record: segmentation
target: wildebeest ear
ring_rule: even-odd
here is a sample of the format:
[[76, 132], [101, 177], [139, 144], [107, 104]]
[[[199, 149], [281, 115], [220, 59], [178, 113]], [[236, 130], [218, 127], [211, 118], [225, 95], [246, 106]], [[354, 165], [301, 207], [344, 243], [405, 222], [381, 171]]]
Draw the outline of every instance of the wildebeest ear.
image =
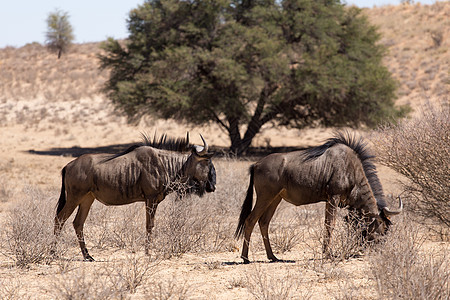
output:
[[212, 153], [208, 153], [202, 156], [203, 157], [209, 159], [211, 159], [215, 154], [213, 151]]
[[212, 159], [211, 158], [216, 154], [214, 153], [208, 153], [201, 155], [198, 154], [197, 150], [193, 146], [192, 152], [194, 155], [202, 160]]

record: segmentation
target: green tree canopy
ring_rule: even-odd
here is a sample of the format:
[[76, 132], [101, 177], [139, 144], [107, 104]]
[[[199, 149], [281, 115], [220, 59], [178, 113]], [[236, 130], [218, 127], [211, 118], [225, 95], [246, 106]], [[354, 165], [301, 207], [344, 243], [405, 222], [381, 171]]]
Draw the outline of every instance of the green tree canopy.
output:
[[401, 115], [403, 110], [394, 107], [395, 83], [387, 69], [381, 63], [383, 49], [377, 42], [380, 36], [356, 7], [344, 7], [338, 0], [150, 0], [130, 12], [128, 22], [129, 38], [123, 43], [109, 38], [102, 46], [106, 53], [100, 56], [101, 66], [111, 71], [105, 90], [110, 99], [134, 121], [147, 114], [199, 124], [217, 122], [229, 133], [232, 152], [241, 153], [249, 147], [253, 138], [265, 123], [302, 128], [306, 126], [345, 126], [374, 125], [382, 119]]
[[60, 58], [62, 53], [64, 53], [72, 42], [74, 38], [72, 27], [69, 21], [69, 16], [67, 12], [64, 12], [57, 9], [55, 12], [49, 14], [46, 20], [47, 24], [48, 31], [46, 33], [46, 39], [45, 43], [48, 48], [58, 54], [58, 59]]

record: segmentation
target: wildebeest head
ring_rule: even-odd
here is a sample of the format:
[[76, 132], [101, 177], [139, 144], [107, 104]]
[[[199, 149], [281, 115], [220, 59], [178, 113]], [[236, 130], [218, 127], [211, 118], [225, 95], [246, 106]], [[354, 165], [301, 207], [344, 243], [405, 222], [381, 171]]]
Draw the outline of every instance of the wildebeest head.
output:
[[189, 187], [186, 192], [188, 193], [195, 193], [200, 196], [202, 196], [207, 192], [215, 192], [216, 177], [216, 173], [215, 168], [211, 160], [213, 153], [208, 153], [208, 145], [202, 136], [200, 135], [204, 145], [202, 146], [192, 146], [192, 153], [188, 159], [186, 163], [185, 170], [185, 174], [188, 178], [188, 185]]
[[[399, 196], [399, 208], [394, 210], [389, 209], [389, 207], [383, 207], [378, 215], [368, 215], [362, 216], [356, 212], [352, 212], [345, 217], [345, 221], [351, 224], [356, 228], [360, 228], [359, 230], [361, 234], [363, 238], [370, 242], [372, 241], [376, 241], [382, 236], [386, 234], [389, 228], [392, 224], [390, 217], [401, 213], [403, 208], [403, 204], [401, 199]], [[361, 225], [363, 227], [361, 230]]]
[[367, 236], [368, 241], [377, 240], [379, 236], [386, 234], [392, 222], [390, 221], [390, 217], [401, 213], [403, 209], [403, 204], [401, 199], [399, 196], [399, 209], [392, 210], [387, 207], [382, 208], [379, 215], [375, 217], [373, 221], [369, 224]]

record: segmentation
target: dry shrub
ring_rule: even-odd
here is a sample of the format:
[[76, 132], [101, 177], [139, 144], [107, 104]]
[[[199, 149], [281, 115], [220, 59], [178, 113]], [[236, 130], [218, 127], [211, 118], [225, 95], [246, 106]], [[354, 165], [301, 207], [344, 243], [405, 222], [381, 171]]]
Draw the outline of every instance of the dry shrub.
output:
[[274, 224], [272, 227], [272, 231], [270, 237], [271, 244], [276, 252], [284, 253], [292, 250], [295, 246], [299, 244], [300, 241], [304, 240], [304, 232], [296, 225], [295, 220], [289, 220], [286, 222]]
[[[337, 214], [336, 223], [329, 246], [330, 259], [337, 261], [343, 261], [353, 257], [359, 257], [364, 253], [369, 246], [367, 240], [363, 238], [363, 231], [367, 229], [363, 220], [359, 218], [356, 214], [340, 209]], [[345, 219], [351, 220], [349, 222]]]
[[311, 299], [311, 294], [309, 287], [301, 286], [303, 282], [299, 276], [290, 271], [283, 271], [281, 275], [269, 274], [268, 271], [256, 264], [252, 264], [250, 268], [247, 270], [246, 275], [245, 286], [255, 299], [260, 300], [271, 300], [294, 299]]
[[[32, 187], [24, 187], [25, 199], [8, 212], [7, 220], [3, 227], [5, 239], [6, 249], [4, 249], [6, 255], [13, 259], [16, 265], [23, 268], [35, 263], [51, 263], [55, 258], [49, 254], [54, 240], [53, 231], [53, 219], [47, 216], [54, 216], [53, 206], [49, 204], [52, 197], [46, 195], [39, 189]], [[59, 255], [62, 251], [58, 247], [56, 251]]]
[[104, 249], [110, 247], [122, 249], [126, 249], [131, 252], [136, 252], [144, 248], [145, 238], [145, 205], [142, 203], [138, 203], [122, 206], [111, 207], [96, 202], [92, 207], [86, 222], [85, 231], [85, 237], [87, 241], [93, 243], [94, 247], [100, 249]]
[[290, 251], [304, 239], [304, 233], [305, 229], [300, 225], [303, 225], [303, 219], [298, 212], [298, 210], [290, 204], [285, 203], [281, 203], [277, 209], [269, 227], [269, 235], [271, 244], [275, 252], [284, 253]]
[[343, 300], [366, 299], [371, 299], [367, 296], [367, 292], [364, 288], [364, 286], [358, 285], [355, 282], [351, 277], [347, 275], [346, 277], [342, 279], [337, 281], [337, 287], [330, 290], [327, 289], [329, 294], [333, 295], [333, 299], [339, 300]]
[[370, 257], [370, 267], [376, 282], [377, 291], [379, 299], [450, 299], [450, 283], [449, 285], [450, 273], [448, 255], [446, 251], [438, 253], [433, 253], [429, 251], [421, 251], [421, 247], [424, 239], [420, 237], [417, 228], [411, 223], [404, 222], [395, 225], [391, 233], [387, 235], [385, 241], [374, 249]]
[[242, 277], [243, 276], [239, 276], [237, 277], [232, 277], [226, 282], [228, 282], [228, 286], [226, 286], [230, 289], [237, 288], [245, 288], [246, 284], [246, 278]]
[[146, 299], [164, 300], [175, 299], [181, 300], [188, 299], [192, 288], [187, 282], [186, 280], [184, 281], [177, 280], [174, 276], [173, 278], [166, 281], [157, 281], [152, 283], [146, 293]]
[[[370, 245], [362, 236], [364, 230], [366, 229], [362, 220], [358, 220], [358, 216], [350, 212], [346, 209], [336, 208], [336, 218], [334, 227], [328, 247], [329, 255], [326, 259], [323, 255], [322, 250], [324, 245], [325, 225], [323, 224], [319, 227], [309, 227], [310, 234], [313, 238], [308, 241], [307, 245], [312, 249], [317, 266], [314, 267], [317, 268], [322, 269], [324, 263], [331, 263], [334, 265], [354, 257], [358, 257], [362, 255]], [[320, 246], [317, 245], [316, 240]]]
[[421, 116], [406, 120], [396, 125], [391, 125], [380, 128], [373, 138], [379, 161], [383, 164], [403, 175], [408, 179], [403, 185], [409, 201], [408, 208], [414, 211], [415, 215], [423, 217], [423, 220], [430, 221], [450, 227], [450, 201], [448, 201], [450, 194], [450, 109], [449, 102], [445, 101], [438, 104], [428, 104], [423, 110]]
[[250, 269], [246, 274], [247, 278], [247, 282], [246, 286], [249, 291], [257, 300], [288, 299], [293, 299], [295, 293], [298, 289], [298, 279], [294, 278], [292, 274], [288, 272], [281, 278], [276, 278], [268, 274], [266, 270], [264, 270], [256, 265], [253, 265]]
[[129, 293], [134, 294], [139, 287], [143, 286], [144, 293], [146, 290], [146, 284], [154, 274], [159, 261], [151, 257], [145, 256], [145, 257], [134, 254], [130, 254], [121, 260], [116, 260], [113, 262], [109, 262], [99, 267], [89, 265], [78, 267], [64, 273], [60, 276], [55, 276], [51, 288], [46, 292], [54, 296], [55, 299], [125, 299], [129, 298]]
[[196, 213], [194, 197], [187, 197], [180, 200], [168, 199], [164, 200], [164, 206], [160, 205], [157, 214], [159, 214], [155, 222], [156, 226], [153, 232], [152, 243], [152, 247], [158, 252], [163, 253], [165, 257], [177, 256], [189, 252], [198, 251], [200, 245], [204, 239], [206, 234], [203, 224], [203, 219], [200, 214]]
[[86, 270], [83, 266], [81, 268], [54, 278], [52, 282], [52, 286], [48, 289], [47, 293], [51, 295], [56, 299], [78, 300], [91, 299], [125, 299], [125, 293], [120, 287], [113, 284], [97, 270], [91, 271]]
[[151, 275], [153, 274], [159, 261], [150, 256], [141, 257], [135, 254], [131, 254], [126, 256], [125, 260], [113, 263], [104, 270], [113, 287], [119, 291], [126, 291], [132, 293], [136, 293], [138, 287], [146, 283]]

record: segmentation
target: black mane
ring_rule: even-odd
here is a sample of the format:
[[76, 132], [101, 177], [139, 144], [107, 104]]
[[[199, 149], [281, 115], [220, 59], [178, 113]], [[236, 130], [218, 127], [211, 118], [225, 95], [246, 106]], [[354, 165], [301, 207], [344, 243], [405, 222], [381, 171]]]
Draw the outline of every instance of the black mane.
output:
[[376, 168], [374, 161], [375, 156], [368, 150], [367, 144], [362, 137], [357, 138], [355, 134], [351, 134], [347, 131], [342, 132], [340, 131], [335, 133], [334, 137], [329, 139], [322, 145], [316, 147], [312, 147], [305, 150], [306, 157], [305, 157], [304, 161], [308, 161], [313, 160], [319, 157], [328, 149], [337, 144], [344, 144], [353, 150], [357, 155], [363, 166], [364, 172], [368, 180], [369, 184], [376, 199], [379, 209], [386, 207], [387, 205], [384, 199], [384, 194], [381, 183], [378, 177]]
[[168, 137], [167, 134], [164, 134], [158, 139], [155, 133], [153, 140], [145, 133], [141, 133], [142, 138], [144, 143], [141, 143], [141, 146], [150, 146], [154, 148], [179, 152], [186, 152], [191, 150], [192, 146], [188, 141], [188, 137], [182, 138], [176, 138]]
[[124, 151], [120, 153], [112, 155], [103, 161], [104, 162], [110, 161], [116, 158], [120, 157], [129, 153], [140, 147], [145, 146], [149, 146], [157, 149], [173, 151], [180, 152], [185, 152], [189, 151], [192, 147], [188, 140], [188, 137], [184, 138], [176, 138], [168, 137], [167, 134], [164, 134], [158, 138], [155, 134], [152, 140], [147, 133], [141, 133], [142, 138], [142, 142], [133, 145]]

